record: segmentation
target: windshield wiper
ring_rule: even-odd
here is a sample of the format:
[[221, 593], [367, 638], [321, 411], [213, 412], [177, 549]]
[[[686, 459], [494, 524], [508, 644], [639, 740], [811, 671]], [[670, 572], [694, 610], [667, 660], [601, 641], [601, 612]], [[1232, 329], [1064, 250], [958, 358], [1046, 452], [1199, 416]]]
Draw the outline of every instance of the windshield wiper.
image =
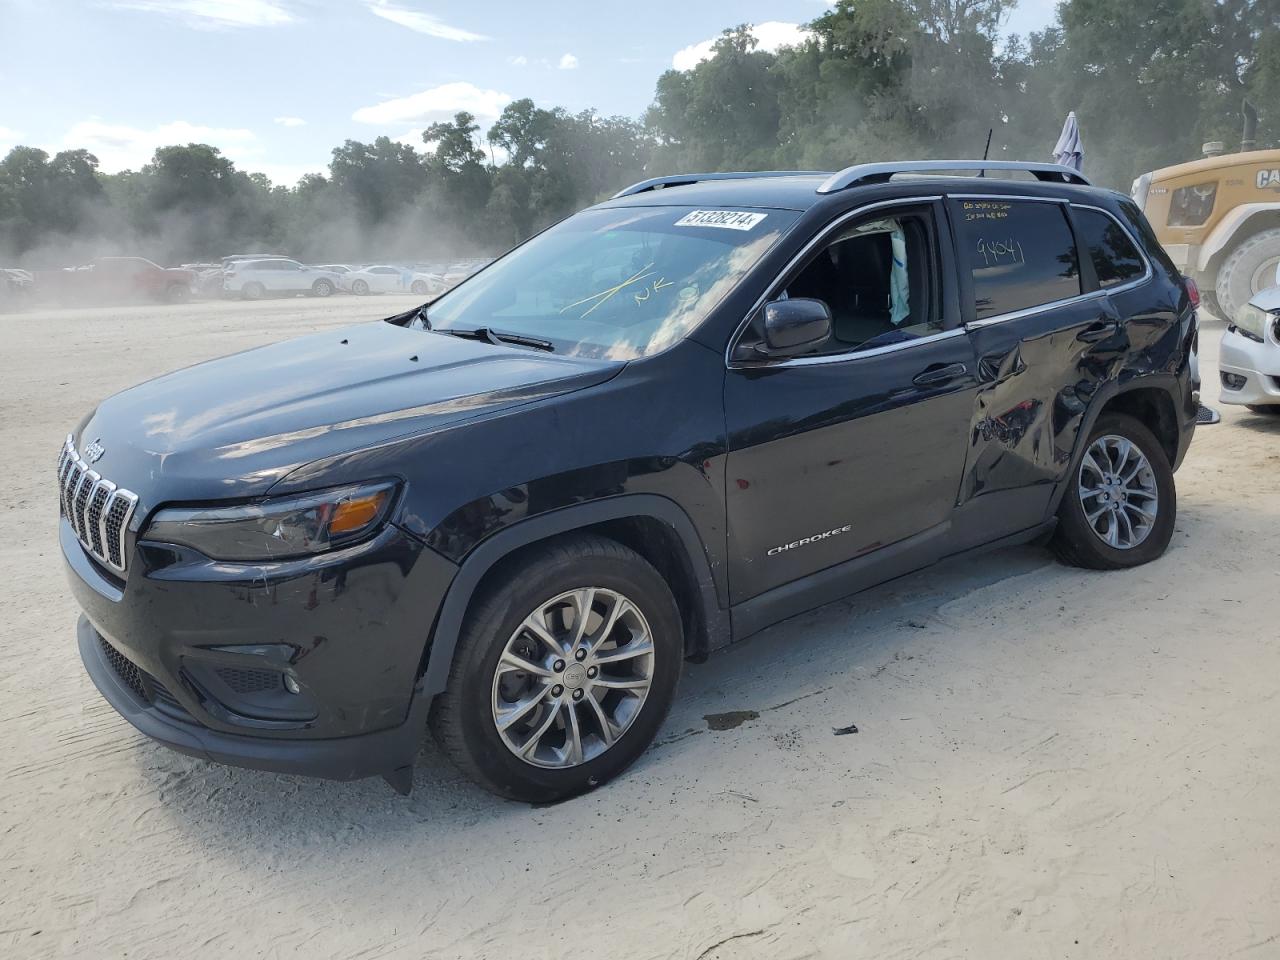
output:
[[554, 346], [550, 341], [502, 331], [497, 331], [485, 326], [481, 326], [470, 329], [443, 328], [434, 330], [434, 332], [462, 338], [478, 340], [497, 345], [508, 344], [524, 346], [549, 352], [554, 352]]

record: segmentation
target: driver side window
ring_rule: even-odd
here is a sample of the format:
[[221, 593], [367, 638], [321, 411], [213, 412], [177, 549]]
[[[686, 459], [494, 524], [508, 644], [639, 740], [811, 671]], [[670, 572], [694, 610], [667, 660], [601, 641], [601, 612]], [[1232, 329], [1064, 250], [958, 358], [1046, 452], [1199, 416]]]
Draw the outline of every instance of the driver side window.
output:
[[864, 350], [928, 336], [943, 330], [940, 279], [936, 253], [936, 233], [931, 208], [896, 208], [881, 214], [871, 214], [839, 230], [788, 282], [781, 298], [809, 298], [824, 301], [832, 317], [832, 335], [806, 355], [819, 356]]

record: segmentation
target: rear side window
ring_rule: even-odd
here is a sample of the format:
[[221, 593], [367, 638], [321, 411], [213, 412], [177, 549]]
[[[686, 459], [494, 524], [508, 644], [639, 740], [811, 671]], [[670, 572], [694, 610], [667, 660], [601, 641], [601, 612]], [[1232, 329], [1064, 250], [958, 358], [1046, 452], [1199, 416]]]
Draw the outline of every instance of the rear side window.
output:
[[1081, 239], [1094, 265], [1100, 287], [1106, 289], [1138, 279], [1144, 275], [1146, 268], [1141, 255], [1126, 232], [1116, 220], [1101, 212], [1076, 207], [1073, 214]]
[[960, 255], [971, 273], [976, 319], [981, 320], [1067, 299], [1082, 294], [1075, 241], [1060, 203], [967, 198], [955, 201], [956, 227]]

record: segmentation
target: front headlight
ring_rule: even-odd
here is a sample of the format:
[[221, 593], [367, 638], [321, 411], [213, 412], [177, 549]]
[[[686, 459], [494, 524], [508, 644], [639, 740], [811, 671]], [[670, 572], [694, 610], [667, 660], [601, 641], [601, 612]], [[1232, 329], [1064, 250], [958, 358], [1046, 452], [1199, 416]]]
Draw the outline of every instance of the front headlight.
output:
[[1265, 342], [1266, 327], [1272, 318], [1271, 314], [1251, 304], [1246, 304], [1237, 314], [1234, 321], [1234, 326], [1247, 336], [1260, 342]]
[[188, 546], [213, 559], [233, 561], [261, 561], [287, 559], [319, 553], [345, 546], [370, 535], [384, 523], [394, 498], [396, 485], [388, 481], [363, 485], [347, 486], [235, 506], [166, 508], [158, 511], [144, 532], [143, 539]]

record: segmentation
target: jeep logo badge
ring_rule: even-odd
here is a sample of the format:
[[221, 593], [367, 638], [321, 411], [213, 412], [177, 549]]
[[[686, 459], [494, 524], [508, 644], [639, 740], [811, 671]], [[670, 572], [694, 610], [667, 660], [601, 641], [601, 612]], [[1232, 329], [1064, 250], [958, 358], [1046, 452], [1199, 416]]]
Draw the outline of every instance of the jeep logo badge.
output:
[[83, 451], [84, 458], [89, 464], [96, 463], [105, 453], [105, 449], [100, 440], [101, 439], [95, 439], [86, 446]]

